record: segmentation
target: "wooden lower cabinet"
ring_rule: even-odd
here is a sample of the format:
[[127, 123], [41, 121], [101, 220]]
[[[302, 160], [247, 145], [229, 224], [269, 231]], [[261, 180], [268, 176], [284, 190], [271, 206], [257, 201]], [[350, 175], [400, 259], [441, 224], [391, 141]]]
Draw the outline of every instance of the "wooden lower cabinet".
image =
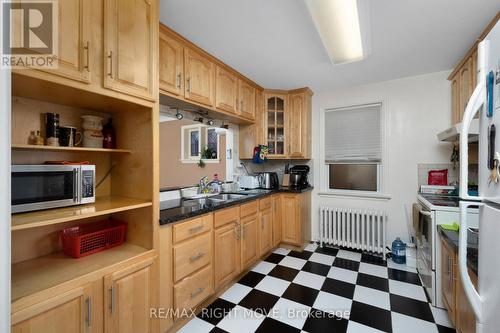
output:
[[259, 256], [259, 243], [258, 232], [259, 222], [257, 213], [256, 213], [241, 219], [241, 265], [243, 270], [248, 267], [258, 260]]
[[456, 302], [456, 255], [452, 248], [443, 240], [442, 242], [441, 261], [441, 282], [443, 298], [444, 303], [448, 311], [449, 317], [452, 323], [456, 326], [456, 315], [455, 310]]
[[261, 256], [265, 254], [271, 250], [273, 246], [273, 211], [272, 206], [259, 211], [260, 236], [260, 254]]
[[[235, 220], [220, 227], [215, 229], [214, 234], [214, 277], [215, 289], [223, 285], [228, 282], [240, 272], [240, 253], [241, 249], [240, 240], [240, 235], [239, 215], [234, 217]], [[217, 225], [217, 212], [215, 215], [215, 222]]]
[[188, 277], [184, 279], [174, 287], [174, 305], [175, 309], [184, 310], [188, 310], [195, 307], [208, 297], [213, 294], [213, 269], [211, 265], [209, 265]]
[[[458, 261], [457, 252], [451, 246], [447, 244], [445, 240], [441, 240], [441, 278], [443, 298], [445, 306], [448, 311], [449, 317], [458, 332], [463, 333], [475, 333], [476, 329], [476, 319], [472, 308], [465, 293], [459, 274], [457, 265]], [[469, 274], [474, 285], [477, 289], [477, 277], [473, 272], [469, 270]]]
[[299, 196], [295, 194], [282, 194], [281, 198], [282, 210], [281, 208], [282, 218], [282, 242], [298, 246], [302, 245], [301, 244], [301, 239], [300, 212], [300, 203]]
[[33, 305], [17, 312], [12, 314], [12, 332], [17, 333], [22, 333], [26, 332], [35, 333], [60, 333], [75, 332], [87, 333], [100, 331], [92, 321], [92, 299], [89, 286], [83, 286]]
[[104, 327], [106, 333], [146, 333], [151, 331], [150, 307], [152, 306], [151, 301], [151, 262], [144, 262], [116, 272], [104, 277]]
[[273, 196], [273, 247], [276, 247], [281, 243], [282, 239], [282, 210], [281, 195], [278, 194]]

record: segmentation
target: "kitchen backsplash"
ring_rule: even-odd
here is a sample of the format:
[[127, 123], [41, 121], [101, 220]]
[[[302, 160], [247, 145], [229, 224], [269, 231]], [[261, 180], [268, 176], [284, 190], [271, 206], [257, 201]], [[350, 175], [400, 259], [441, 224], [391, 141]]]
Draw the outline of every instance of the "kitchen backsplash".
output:
[[[422, 163], [418, 165], [418, 183], [419, 187], [422, 185], [427, 185], [428, 181], [428, 172], [432, 170], [437, 170], [448, 169], [448, 184], [454, 184], [458, 183], [459, 179], [459, 169], [458, 167], [454, 169], [452, 163]], [[471, 185], [476, 185], [478, 181], [478, 170], [477, 165], [469, 165], [469, 181]]]
[[[278, 175], [279, 181], [281, 184], [286, 164], [288, 163], [291, 167], [297, 165], [310, 165], [311, 171], [308, 176], [309, 180], [309, 183], [313, 183], [312, 173], [313, 165], [312, 160], [304, 160], [300, 161], [294, 160], [269, 160], [265, 163], [259, 164], [252, 163], [251, 160], [243, 160], [242, 162], [244, 163], [250, 173], [269, 172], [276, 172]], [[236, 175], [246, 175], [244, 168], [237, 168], [238, 174]]]

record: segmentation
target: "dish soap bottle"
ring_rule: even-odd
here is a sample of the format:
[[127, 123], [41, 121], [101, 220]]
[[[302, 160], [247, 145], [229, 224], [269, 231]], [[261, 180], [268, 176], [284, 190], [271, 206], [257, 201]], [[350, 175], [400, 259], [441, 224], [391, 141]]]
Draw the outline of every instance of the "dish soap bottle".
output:
[[108, 122], [103, 126], [102, 134], [103, 136], [103, 148], [111, 149], [115, 149], [116, 147], [116, 137], [115, 130], [112, 123], [112, 118], [109, 118]]

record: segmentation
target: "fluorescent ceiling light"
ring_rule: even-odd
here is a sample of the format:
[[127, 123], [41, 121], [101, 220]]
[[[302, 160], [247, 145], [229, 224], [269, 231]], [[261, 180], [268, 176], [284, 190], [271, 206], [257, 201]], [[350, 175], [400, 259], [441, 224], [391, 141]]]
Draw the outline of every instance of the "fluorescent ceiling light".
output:
[[362, 18], [366, 23], [369, 18], [368, 11], [368, 2], [359, 0], [304, 0], [307, 6], [324, 45], [332, 62], [338, 64], [363, 60], [369, 53], [369, 42], [365, 29], [365, 35], [362, 28], [368, 28], [368, 24], [361, 25]]

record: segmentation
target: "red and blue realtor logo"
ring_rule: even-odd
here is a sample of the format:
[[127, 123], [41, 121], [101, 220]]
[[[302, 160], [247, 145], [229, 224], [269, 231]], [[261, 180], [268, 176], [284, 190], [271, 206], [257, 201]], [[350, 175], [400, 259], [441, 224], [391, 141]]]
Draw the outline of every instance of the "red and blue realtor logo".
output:
[[57, 68], [58, 34], [58, 0], [19, 0], [17, 1], [8, 1], [3, 3], [3, 16], [2, 21], [3, 27], [3, 36], [2, 55], [0, 67], [16, 69], [31, 68], [53, 69]]

